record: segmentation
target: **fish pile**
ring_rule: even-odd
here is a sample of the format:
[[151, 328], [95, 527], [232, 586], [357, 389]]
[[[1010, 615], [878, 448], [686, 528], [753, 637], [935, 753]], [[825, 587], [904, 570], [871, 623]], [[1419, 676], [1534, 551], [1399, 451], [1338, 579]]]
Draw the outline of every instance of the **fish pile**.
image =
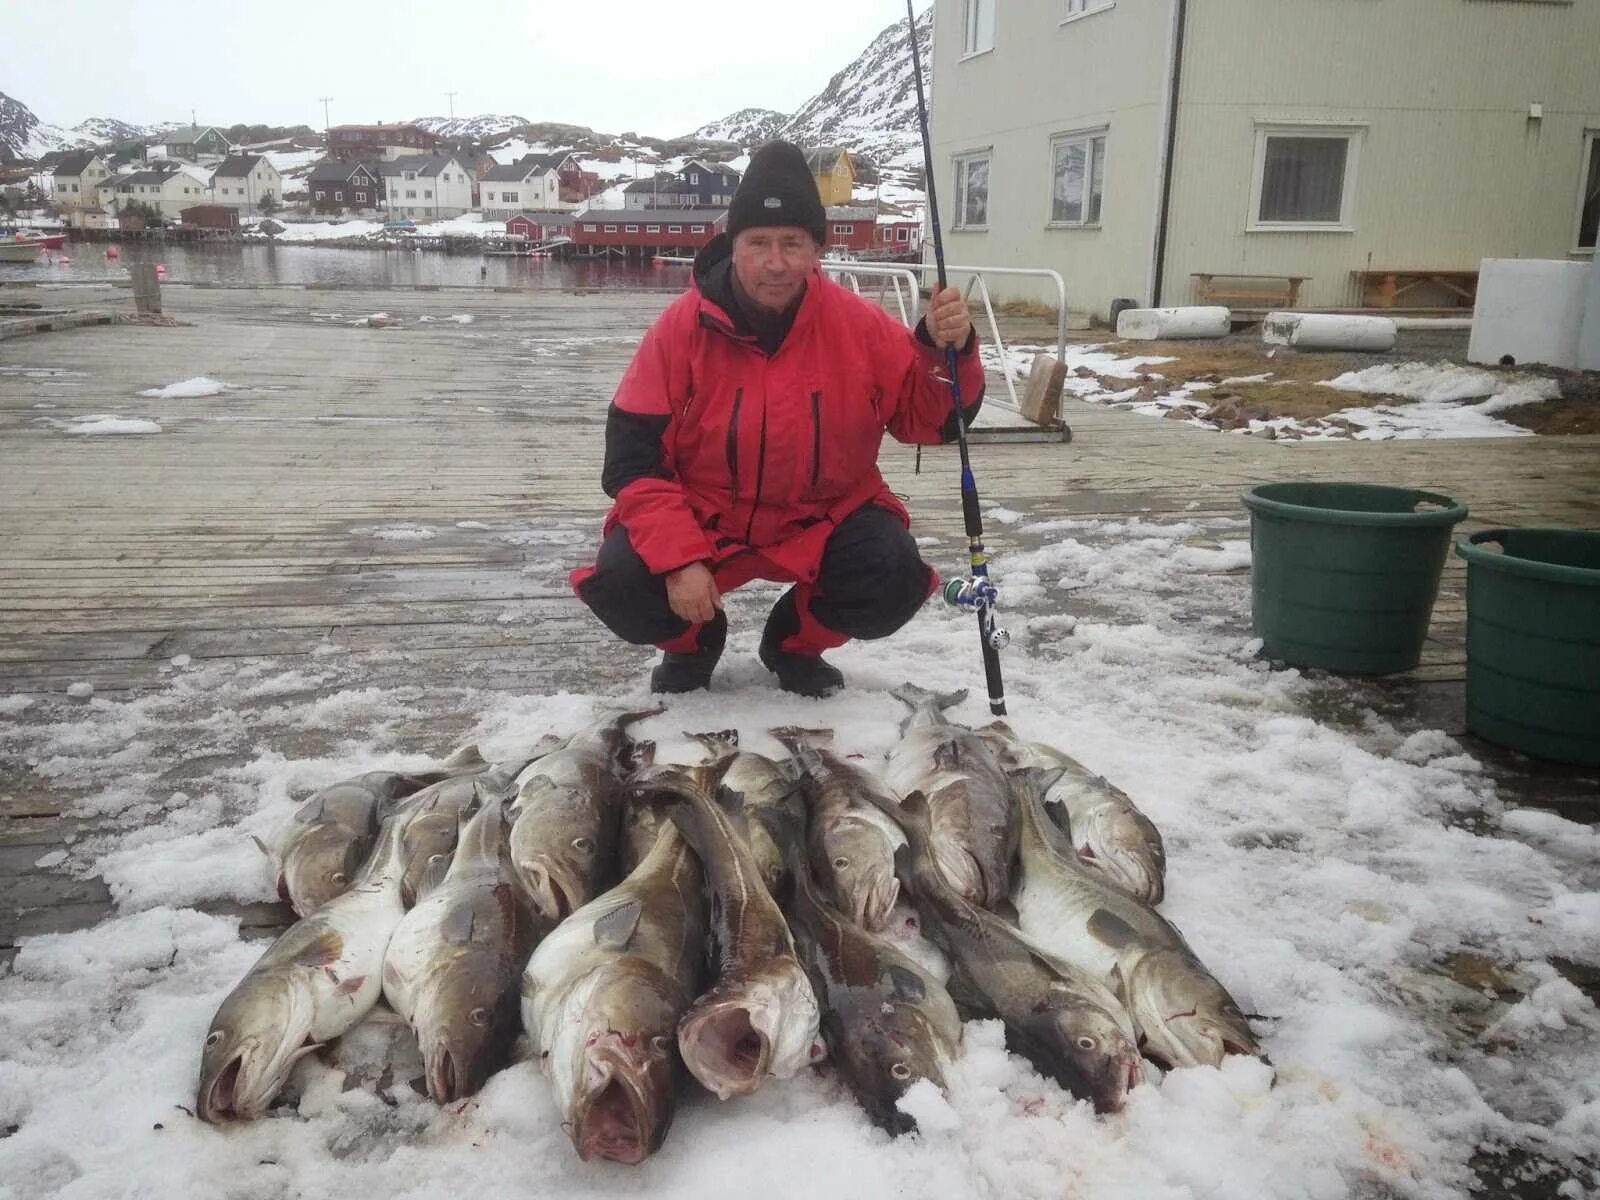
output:
[[[627, 732], [653, 712], [613, 712], [567, 739], [547, 738], [511, 760], [491, 764], [470, 746], [427, 773], [372, 772], [322, 789], [301, 806], [276, 852], [279, 892], [299, 916], [223, 1001], [204, 1040], [196, 1113], [210, 1123], [255, 1117], [271, 1106], [299, 1059], [329, 1045], [385, 1003], [415, 1033], [425, 1091], [441, 1105], [473, 1095], [493, 1073], [524, 1058], [536, 1061], [553, 1086], [566, 1128], [579, 1156], [637, 1164], [663, 1144], [683, 1075], [725, 1101], [827, 1060], [875, 1123], [896, 1134], [916, 1128], [899, 1101], [921, 1080], [945, 1091], [945, 1069], [960, 1053], [963, 1019], [999, 1018], [1010, 1048], [1101, 1113], [1120, 1110], [1151, 1059], [1167, 1068], [1220, 1063], [1226, 1054], [1262, 1055], [1244, 1013], [1157, 908], [1164, 891], [1165, 857], [1160, 834], [1126, 794], [1056, 749], [1023, 740], [1001, 721], [974, 730], [945, 715], [966, 693], [939, 695], [908, 684], [892, 692], [910, 710], [881, 776], [833, 750], [830, 730], [773, 728], [787, 759], [742, 750], [737, 730], [697, 734], [700, 762], [657, 763], [654, 745]], [[948, 957], [948, 977], [927, 967], [911, 926]]]

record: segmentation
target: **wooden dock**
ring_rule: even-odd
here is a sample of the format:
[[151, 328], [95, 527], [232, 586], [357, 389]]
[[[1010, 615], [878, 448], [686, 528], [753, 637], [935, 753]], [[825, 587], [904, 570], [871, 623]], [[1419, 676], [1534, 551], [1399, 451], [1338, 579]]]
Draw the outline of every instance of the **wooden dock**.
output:
[[[228, 773], [272, 745], [288, 753], [335, 752], [351, 731], [289, 723], [283, 704], [338, 687], [399, 686], [416, 702], [382, 729], [384, 743], [409, 749], [445, 748], [468, 727], [457, 702], [467, 688], [593, 691], [636, 678], [651, 655], [612, 641], [569, 594], [564, 573], [591, 555], [607, 502], [598, 485], [605, 406], [642, 330], [671, 297], [661, 292], [223, 290], [167, 287], [164, 301], [180, 327], [90, 327], [0, 344], [0, 612], [0, 927], [0, 960], [27, 934], [94, 923], [112, 902], [102, 880], [72, 875], [69, 851], [205, 795], [233, 812], [250, 802], [247, 782]], [[1292, 446], [1066, 401], [1073, 442], [983, 446], [980, 473], [984, 497], [1036, 519], [1091, 516], [1237, 523], [1240, 491], [1254, 483], [1288, 478], [1397, 482], [1443, 491], [1471, 505], [1470, 530], [1499, 525], [1600, 526], [1600, 438], [1304, 443]], [[1450, 559], [1421, 668], [1362, 687], [1396, 723], [1461, 732], [1464, 570]], [[961, 546], [954, 451], [927, 452], [916, 476], [910, 448], [887, 444], [883, 460], [892, 485], [907, 496], [921, 532]], [[140, 701], [123, 712], [156, 756], [199, 731], [206, 755], [123, 763], [116, 726], [86, 738], [80, 761], [39, 762], [44, 734], [89, 716], [106, 699]], [[1538, 767], [1473, 743], [1513, 790], [1591, 815], [1600, 784], [1593, 774]], [[75, 437], [63, 431], [69, 420], [97, 414], [156, 419], [161, 436]], [[136, 393], [200, 375], [231, 385], [223, 394], [188, 400], [145, 399]], [[275, 679], [237, 718], [215, 712], [214, 687]], [[989, 539], [1003, 584], [1006, 552], [1031, 545], [1027, 531], [996, 524]], [[239, 909], [247, 924], [268, 929], [284, 917], [273, 904]], [[117, 798], [118, 780], [133, 770], [139, 795]], [[69, 700], [69, 686], [92, 683], [95, 700]]]

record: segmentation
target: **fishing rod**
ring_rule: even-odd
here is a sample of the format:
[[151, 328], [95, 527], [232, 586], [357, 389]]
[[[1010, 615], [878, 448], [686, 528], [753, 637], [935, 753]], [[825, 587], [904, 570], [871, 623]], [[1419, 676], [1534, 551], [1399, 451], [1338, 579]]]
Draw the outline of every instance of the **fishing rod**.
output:
[[[961, 493], [965, 530], [969, 544], [969, 577], [948, 581], [942, 595], [951, 606], [971, 610], [976, 614], [991, 713], [997, 716], [1007, 715], [999, 651], [1009, 643], [1009, 633], [996, 625], [997, 590], [989, 579], [978, 493], [971, 463], [958, 374], [956, 347], [946, 346], [946, 364], [953, 405], [961, 465]], [[925, 159], [925, 174], [939, 292], [947, 288], [946, 264], [938, 213], [933, 155], [913, 1], [906, 1], [918, 107], [919, 123]]]

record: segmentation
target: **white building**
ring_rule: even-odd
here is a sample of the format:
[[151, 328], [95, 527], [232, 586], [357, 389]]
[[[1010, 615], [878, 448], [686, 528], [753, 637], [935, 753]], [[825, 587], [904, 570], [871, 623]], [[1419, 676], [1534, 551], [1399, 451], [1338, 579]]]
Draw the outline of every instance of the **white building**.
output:
[[268, 197], [273, 204], [282, 203], [283, 181], [281, 175], [264, 155], [239, 154], [229, 157], [219, 164], [212, 173], [210, 202], [248, 210], [257, 209]]
[[208, 176], [201, 170], [187, 167], [169, 171], [144, 170], [110, 177], [101, 184], [99, 190], [102, 211], [114, 215], [134, 207], [148, 208], [164, 219], [177, 220], [184, 209], [211, 202]]
[[82, 224], [82, 214], [87, 211], [98, 211], [100, 206], [100, 184], [111, 175], [109, 167], [102, 155], [94, 151], [81, 151], [66, 155], [57, 165], [52, 175], [53, 199], [70, 226]]
[[[1371, 304], [1373, 278], [1387, 272], [1474, 272], [1483, 257], [1586, 257], [1593, 255], [1600, 200], [1600, 5], [1493, 0], [1429, 0], [1356, 4], [1319, 0], [1043, 0], [1027, 4], [982, 0], [935, 0], [932, 121], [940, 212], [952, 261], [1055, 268], [1066, 278], [1070, 306], [1105, 314], [1115, 298], [1162, 304], [1188, 303], [1209, 286], [1202, 276], [1299, 279], [1303, 306]], [[1401, 302], [1422, 305], [1452, 302], [1449, 286], [1424, 278]], [[1012, 293], [1046, 300], [1045, 290], [1014, 288]]]
[[559, 178], [553, 156], [527, 155], [514, 164], [492, 167], [479, 181], [479, 209], [487, 219], [504, 219], [526, 210], [555, 210], [561, 206]]
[[473, 178], [455, 157], [417, 155], [403, 157], [381, 164], [386, 190], [386, 206], [392, 218], [439, 219], [458, 216], [473, 209]]

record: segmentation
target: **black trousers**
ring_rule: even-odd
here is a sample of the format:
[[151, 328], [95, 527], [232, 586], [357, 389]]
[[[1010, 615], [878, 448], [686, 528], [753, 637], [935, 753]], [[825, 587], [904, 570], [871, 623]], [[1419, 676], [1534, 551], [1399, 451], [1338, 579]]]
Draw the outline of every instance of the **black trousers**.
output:
[[[869, 503], [843, 519], [827, 542], [815, 584], [796, 584], [779, 599], [768, 618], [762, 645], [789, 653], [814, 655], [848, 640], [886, 638], [908, 622], [929, 595], [935, 575], [922, 559], [912, 536], [893, 513]], [[650, 644], [683, 653], [720, 646], [727, 626], [723, 618], [697, 626], [678, 617], [668, 605], [664, 576], [652, 574], [635, 551], [625, 529], [618, 527], [606, 538], [597, 557], [596, 570], [579, 588], [579, 596], [614, 634], [632, 644]], [[712, 567], [721, 591], [763, 575], [742, 568], [737, 554]]]

